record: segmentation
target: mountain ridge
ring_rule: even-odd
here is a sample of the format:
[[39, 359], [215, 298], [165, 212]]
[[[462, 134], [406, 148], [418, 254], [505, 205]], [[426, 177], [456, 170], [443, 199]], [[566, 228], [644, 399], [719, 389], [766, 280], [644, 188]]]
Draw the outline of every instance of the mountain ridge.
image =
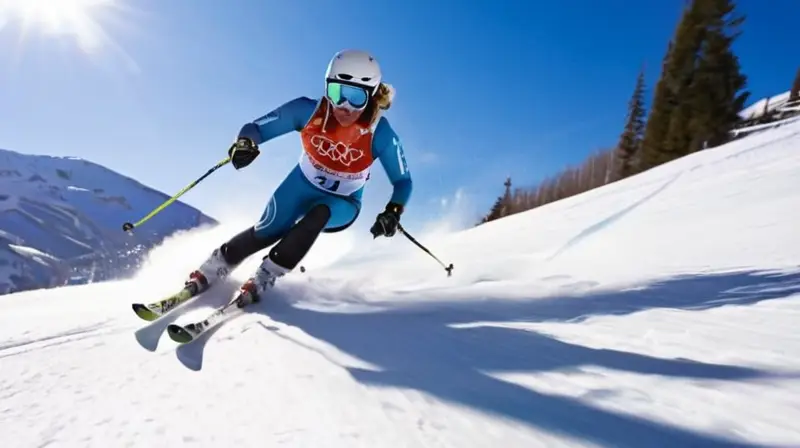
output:
[[144, 251], [158, 244], [173, 233], [205, 225], [218, 225], [217, 221], [188, 204], [177, 201], [150, 220], [145, 228], [127, 235], [121, 229], [121, 223], [136, 220], [171, 197], [129, 176], [87, 159], [71, 156], [35, 155], [0, 148], [0, 294], [66, 284], [79, 284], [124, 277], [132, 272], [138, 264]]

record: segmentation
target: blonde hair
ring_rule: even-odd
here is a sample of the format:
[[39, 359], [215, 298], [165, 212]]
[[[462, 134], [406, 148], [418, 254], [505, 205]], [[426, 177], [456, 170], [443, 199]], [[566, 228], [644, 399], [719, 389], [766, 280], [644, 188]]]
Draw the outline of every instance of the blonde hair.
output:
[[376, 93], [374, 96], [375, 101], [379, 109], [384, 110], [388, 110], [391, 106], [395, 95], [395, 91], [394, 87], [389, 84], [385, 83], [381, 83], [378, 88]]
[[362, 116], [359, 120], [362, 124], [375, 128], [383, 112], [391, 107], [395, 94], [395, 89], [390, 84], [384, 83], [380, 83], [376, 92], [372, 97]]

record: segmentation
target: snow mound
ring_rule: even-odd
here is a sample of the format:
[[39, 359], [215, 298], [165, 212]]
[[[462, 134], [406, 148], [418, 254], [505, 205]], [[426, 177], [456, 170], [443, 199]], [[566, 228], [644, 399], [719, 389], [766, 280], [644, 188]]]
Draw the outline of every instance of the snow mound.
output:
[[[456, 268], [449, 279], [437, 264], [400, 237], [387, 242], [394, 256], [377, 258], [352, 250], [335, 261], [286, 276], [269, 299], [217, 328], [208, 337], [178, 348], [160, 332], [168, 322], [188, 322], [225, 301], [259, 261], [255, 256], [236, 271], [234, 281], [218, 286], [163, 321], [146, 325], [132, 314], [130, 304], [173, 291], [211, 249], [240, 228], [234, 226], [177, 233], [153, 251], [136, 279], [13, 294], [0, 301], [0, 427], [5, 447], [53, 446], [323, 446], [327, 447], [474, 446], [727, 446], [800, 445], [800, 332], [800, 233], [796, 228], [800, 212], [800, 123], [792, 123], [695, 154], [597, 190], [458, 233], [422, 241]], [[328, 234], [313, 258], [338, 249]]]

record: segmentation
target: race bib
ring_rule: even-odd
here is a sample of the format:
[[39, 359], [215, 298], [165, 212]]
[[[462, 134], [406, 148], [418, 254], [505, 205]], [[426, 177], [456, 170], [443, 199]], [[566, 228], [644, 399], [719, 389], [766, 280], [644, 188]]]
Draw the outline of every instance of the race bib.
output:
[[369, 177], [370, 167], [355, 173], [350, 173], [332, 170], [317, 162], [310, 158], [308, 154], [304, 151], [301, 155], [299, 163], [301, 170], [307, 179], [316, 187], [327, 192], [343, 196], [347, 196], [362, 188], [366, 183]]

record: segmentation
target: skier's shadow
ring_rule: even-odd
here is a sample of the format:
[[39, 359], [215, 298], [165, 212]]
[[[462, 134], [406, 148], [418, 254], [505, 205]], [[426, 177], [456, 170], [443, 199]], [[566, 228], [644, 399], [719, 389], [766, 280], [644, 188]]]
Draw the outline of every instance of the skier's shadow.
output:
[[[321, 340], [354, 357], [376, 366], [377, 370], [343, 365], [356, 382], [369, 386], [418, 390], [445, 401], [503, 417], [549, 432], [560, 433], [605, 446], [753, 446], [644, 417], [601, 408], [581, 399], [543, 392], [501, 379], [486, 372], [525, 372], [580, 371], [591, 366], [643, 375], [680, 379], [743, 382], [773, 378], [797, 378], [797, 373], [781, 373], [743, 366], [710, 363], [683, 359], [662, 358], [620, 350], [595, 348], [565, 341], [537, 331], [471, 324], [479, 322], [575, 322], [593, 315], [623, 315], [654, 308], [701, 310], [726, 305], [750, 305], [765, 300], [787, 297], [800, 291], [800, 273], [773, 274], [757, 271], [675, 277], [652, 285], [645, 289], [595, 293], [587, 296], [546, 299], [436, 302], [434, 297], [415, 305], [402, 304], [378, 311], [353, 314], [303, 308], [289, 299], [303, 292], [286, 288], [281, 299], [256, 307], [273, 320], [300, 329], [308, 336]], [[607, 387], [590, 390], [586, 395], [598, 394], [608, 396], [627, 393], [623, 388]]]

